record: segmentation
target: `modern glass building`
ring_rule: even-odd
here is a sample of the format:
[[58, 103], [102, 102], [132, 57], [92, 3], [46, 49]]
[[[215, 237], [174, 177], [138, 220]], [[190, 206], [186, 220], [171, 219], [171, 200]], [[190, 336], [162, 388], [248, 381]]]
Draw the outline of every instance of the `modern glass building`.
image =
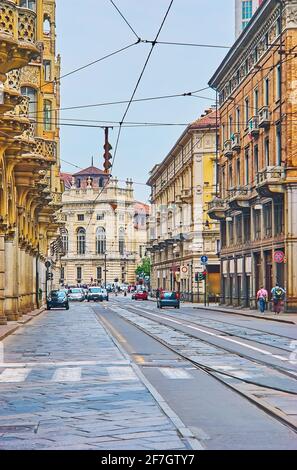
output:
[[252, 16], [255, 12], [258, 7], [264, 0], [235, 0], [235, 28], [236, 38], [237, 38], [249, 22]]

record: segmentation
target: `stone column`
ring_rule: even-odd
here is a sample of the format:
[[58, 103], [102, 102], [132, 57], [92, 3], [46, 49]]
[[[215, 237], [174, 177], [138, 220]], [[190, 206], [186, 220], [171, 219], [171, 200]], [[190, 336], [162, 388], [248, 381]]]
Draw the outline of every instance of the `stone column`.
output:
[[5, 276], [6, 280], [5, 285], [5, 314], [8, 320], [18, 320], [19, 317], [18, 312], [18, 284], [17, 259], [17, 252], [16, 241], [15, 237], [9, 239], [5, 241]]
[[297, 184], [291, 184], [287, 186], [286, 200], [285, 208], [287, 208], [286, 240], [285, 244], [286, 258], [287, 256], [286, 271], [287, 310], [293, 312], [297, 312], [297, 264], [296, 260], [297, 246]]
[[5, 287], [5, 235], [0, 233], [0, 325], [4, 325], [8, 322], [4, 313]]

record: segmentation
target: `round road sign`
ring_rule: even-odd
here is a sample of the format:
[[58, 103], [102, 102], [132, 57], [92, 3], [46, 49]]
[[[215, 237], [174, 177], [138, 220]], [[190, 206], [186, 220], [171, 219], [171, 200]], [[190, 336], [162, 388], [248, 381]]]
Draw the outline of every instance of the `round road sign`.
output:
[[285, 259], [285, 255], [284, 252], [280, 251], [275, 251], [274, 254], [274, 261], [277, 263], [283, 263]]

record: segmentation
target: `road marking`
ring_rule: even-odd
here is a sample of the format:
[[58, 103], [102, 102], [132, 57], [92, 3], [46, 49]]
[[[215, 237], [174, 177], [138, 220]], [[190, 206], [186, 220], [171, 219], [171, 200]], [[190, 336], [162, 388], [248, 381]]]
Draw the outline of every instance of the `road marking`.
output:
[[16, 363], [0, 363], [0, 368], [26, 368], [30, 367], [31, 368], [50, 367], [85, 366], [108, 365], [112, 366], [113, 365], [126, 365], [130, 364], [130, 361], [122, 359], [124, 360], [112, 361], [71, 361], [67, 362], [63, 361], [41, 362]]
[[170, 379], [193, 379], [193, 378], [186, 370], [175, 368], [176, 369], [170, 368], [158, 368], [161, 373], [166, 377]]
[[52, 381], [57, 382], [76, 382], [81, 380], [81, 368], [77, 367], [75, 368], [60, 368], [56, 370], [52, 378]]
[[225, 341], [234, 343], [244, 347], [261, 353], [283, 361], [290, 361], [290, 359], [278, 355], [274, 355], [274, 354], [266, 350], [262, 349], [249, 345], [246, 344], [240, 341], [229, 338], [226, 337], [215, 333], [212, 333], [208, 331], [198, 327], [190, 326], [182, 322], [165, 317], [150, 312], [146, 312], [150, 315], [159, 318], [164, 319], [170, 322], [178, 324], [182, 326], [185, 326], [190, 329], [196, 330], [210, 336], [212, 336]]
[[0, 382], [12, 383], [17, 382], [24, 382], [31, 370], [32, 369], [18, 368], [16, 369], [5, 369], [0, 375]]
[[132, 380], [137, 380], [137, 376], [136, 375], [131, 367], [106, 367], [107, 371], [111, 380], [127, 381], [127, 380], [131, 381]]

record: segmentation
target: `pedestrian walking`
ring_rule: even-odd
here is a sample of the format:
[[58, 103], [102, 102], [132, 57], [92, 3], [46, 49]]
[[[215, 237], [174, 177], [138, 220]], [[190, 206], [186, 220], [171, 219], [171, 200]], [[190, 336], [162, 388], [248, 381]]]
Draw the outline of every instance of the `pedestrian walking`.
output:
[[284, 289], [277, 283], [272, 289], [271, 291], [273, 304], [273, 309], [274, 313], [279, 314], [281, 310], [285, 296], [285, 289]]
[[157, 288], [156, 293], [156, 299], [159, 299], [160, 297], [160, 290], [161, 289]]
[[266, 303], [268, 299], [268, 293], [266, 289], [263, 286], [258, 290], [257, 295], [257, 299], [259, 308], [261, 313], [264, 313], [266, 305]]

